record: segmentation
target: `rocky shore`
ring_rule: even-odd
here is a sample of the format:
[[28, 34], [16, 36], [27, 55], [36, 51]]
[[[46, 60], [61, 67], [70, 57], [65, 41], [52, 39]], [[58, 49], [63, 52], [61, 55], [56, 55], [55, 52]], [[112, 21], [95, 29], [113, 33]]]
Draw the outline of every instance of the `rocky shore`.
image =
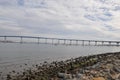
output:
[[71, 59], [64, 61], [55, 61], [51, 63], [47, 63], [46, 61], [42, 64], [40, 64], [33, 67], [35, 68], [31, 68], [27, 70], [25, 70], [21, 73], [17, 73], [14, 71], [12, 71], [10, 75], [9, 73], [6, 77], [7, 80], [120, 80], [120, 52], [115, 52], [117, 53], [110, 53], [94, 55], [87, 56], [75, 58], [76, 59]]

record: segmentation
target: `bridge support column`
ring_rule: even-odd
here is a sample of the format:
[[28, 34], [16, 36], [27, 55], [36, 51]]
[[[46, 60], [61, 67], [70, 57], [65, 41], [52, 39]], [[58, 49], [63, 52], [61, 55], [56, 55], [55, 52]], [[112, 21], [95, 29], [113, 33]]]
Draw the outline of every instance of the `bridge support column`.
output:
[[109, 45], [111, 45], [111, 42], [109, 42]]
[[47, 44], [47, 38], [45, 38], [45, 44]]
[[70, 44], [69, 45], [73, 44], [72, 43], [72, 40], [70, 40]]
[[102, 47], [104, 43], [104, 42], [103, 40], [102, 43]]
[[84, 40], [82, 40], [82, 44], [84, 47]]
[[39, 45], [40, 38], [38, 38], [38, 43]]
[[4, 41], [8, 40], [7, 39], [6, 35], [5, 37], [4, 35]]
[[22, 45], [23, 41], [23, 37], [21, 35], [20, 39], [21, 38], [20, 42]]
[[119, 46], [119, 42], [115, 42], [117, 43], [117, 46]]
[[64, 38], [64, 44], [66, 44], [66, 40]]
[[89, 40], [89, 44], [90, 46], [90, 42]]
[[52, 44], [54, 44], [54, 39], [52, 39]]
[[58, 38], [58, 44], [60, 44], [60, 40]]
[[97, 41], [95, 41], [95, 46], [97, 46]]
[[76, 45], [78, 45], [78, 40], [76, 40]]

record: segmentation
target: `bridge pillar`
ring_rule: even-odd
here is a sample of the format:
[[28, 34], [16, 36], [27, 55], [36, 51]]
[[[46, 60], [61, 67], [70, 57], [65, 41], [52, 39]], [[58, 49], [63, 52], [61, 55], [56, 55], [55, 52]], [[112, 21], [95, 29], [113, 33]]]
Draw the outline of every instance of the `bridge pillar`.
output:
[[78, 40], [76, 40], [76, 45], [78, 45]]
[[7, 39], [6, 35], [5, 37], [4, 35], [4, 41], [8, 40]]
[[82, 40], [82, 44], [84, 47], [84, 40]]
[[73, 44], [72, 43], [72, 40], [70, 40], [70, 44], [69, 45]]
[[20, 39], [21, 38], [20, 42], [22, 45], [23, 41], [23, 37], [21, 35]]
[[89, 40], [89, 44], [90, 46], [90, 42]]
[[102, 43], [102, 47], [104, 43], [104, 42], [103, 40]]
[[117, 44], [118, 47], [120, 42], [116, 42]]
[[95, 47], [97, 45], [97, 41], [95, 41]]
[[38, 45], [39, 43], [40, 37], [39, 39], [38, 37]]
[[52, 44], [54, 44], [54, 39], [52, 39]]
[[47, 38], [45, 38], [45, 44], [47, 44]]
[[64, 44], [66, 44], [66, 40], [64, 38]]
[[58, 38], [58, 44], [60, 44], [60, 40]]
[[111, 42], [109, 42], [109, 45], [111, 45]]

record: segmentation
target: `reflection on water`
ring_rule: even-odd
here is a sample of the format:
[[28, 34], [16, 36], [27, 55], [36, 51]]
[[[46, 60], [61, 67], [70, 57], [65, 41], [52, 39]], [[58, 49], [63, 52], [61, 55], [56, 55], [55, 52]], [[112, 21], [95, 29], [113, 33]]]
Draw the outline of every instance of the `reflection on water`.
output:
[[62, 45], [58, 45], [42, 44], [22, 44], [14, 43], [10, 43], [4, 44], [6, 43], [0, 43], [0, 72], [3, 72], [4, 73], [13, 69], [15, 69], [19, 70], [18, 66], [19, 67], [20, 67], [24, 65], [25, 66], [24, 64], [28, 64], [29, 67], [33, 65], [33, 64], [37, 64], [42, 62], [45, 61], [62, 60], [71, 58], [76, 57], [87, 55], [97, 54], [101, 53], [112, 52], [118, 52], [120, 51], [120, 47], [114, 46], [84, 46], [68, 45], [70, 46]]

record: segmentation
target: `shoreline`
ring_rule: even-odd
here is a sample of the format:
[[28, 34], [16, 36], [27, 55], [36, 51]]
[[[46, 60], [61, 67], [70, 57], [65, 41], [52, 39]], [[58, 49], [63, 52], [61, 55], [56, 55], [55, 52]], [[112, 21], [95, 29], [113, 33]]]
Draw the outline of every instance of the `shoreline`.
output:
[[[54, 61], [51, 63], [49, 63], [45, 61], [42, 65], [37, 65], [36, 63], [36, 66], [27, 70], [25, 70], [21, 73], [17, 73], [14, 71], [11, 72], [11, 74], [9, 74], [6, 76], [6, 80], [111, 80], [115, 78], [116, 79], [120, 80], [119, 77], [120, 79], [120, 52], [117, 52], [113, 53], [107, 53], [94, 55], [86, 56], [75, 58], [74, 59], [72, 58], [68, 60], [62, 61]], [[116, 70], [116, 71], [117, 72], [113, 71], [112, 72], [114, 72], [114, 78], [112, 74], [111, 74], [111, 70], [114, 66]], [[112, 65], [110, 68], [111, 69], [107, 68], [105, 67], [107, 67], [111, 65]], [[117, 63], [115, 64], [113, 65], [113, 63]], [[115, 67], [116, 65], [117, 67], [117, 68]], [[117, 62], [118, 60], [118, 64]], [[108, 69], [108, 73], [107, 71]], [[116, 76], [115, 75], [116, 72]], [[104, 73], [104, 77], [103, 75]]]

